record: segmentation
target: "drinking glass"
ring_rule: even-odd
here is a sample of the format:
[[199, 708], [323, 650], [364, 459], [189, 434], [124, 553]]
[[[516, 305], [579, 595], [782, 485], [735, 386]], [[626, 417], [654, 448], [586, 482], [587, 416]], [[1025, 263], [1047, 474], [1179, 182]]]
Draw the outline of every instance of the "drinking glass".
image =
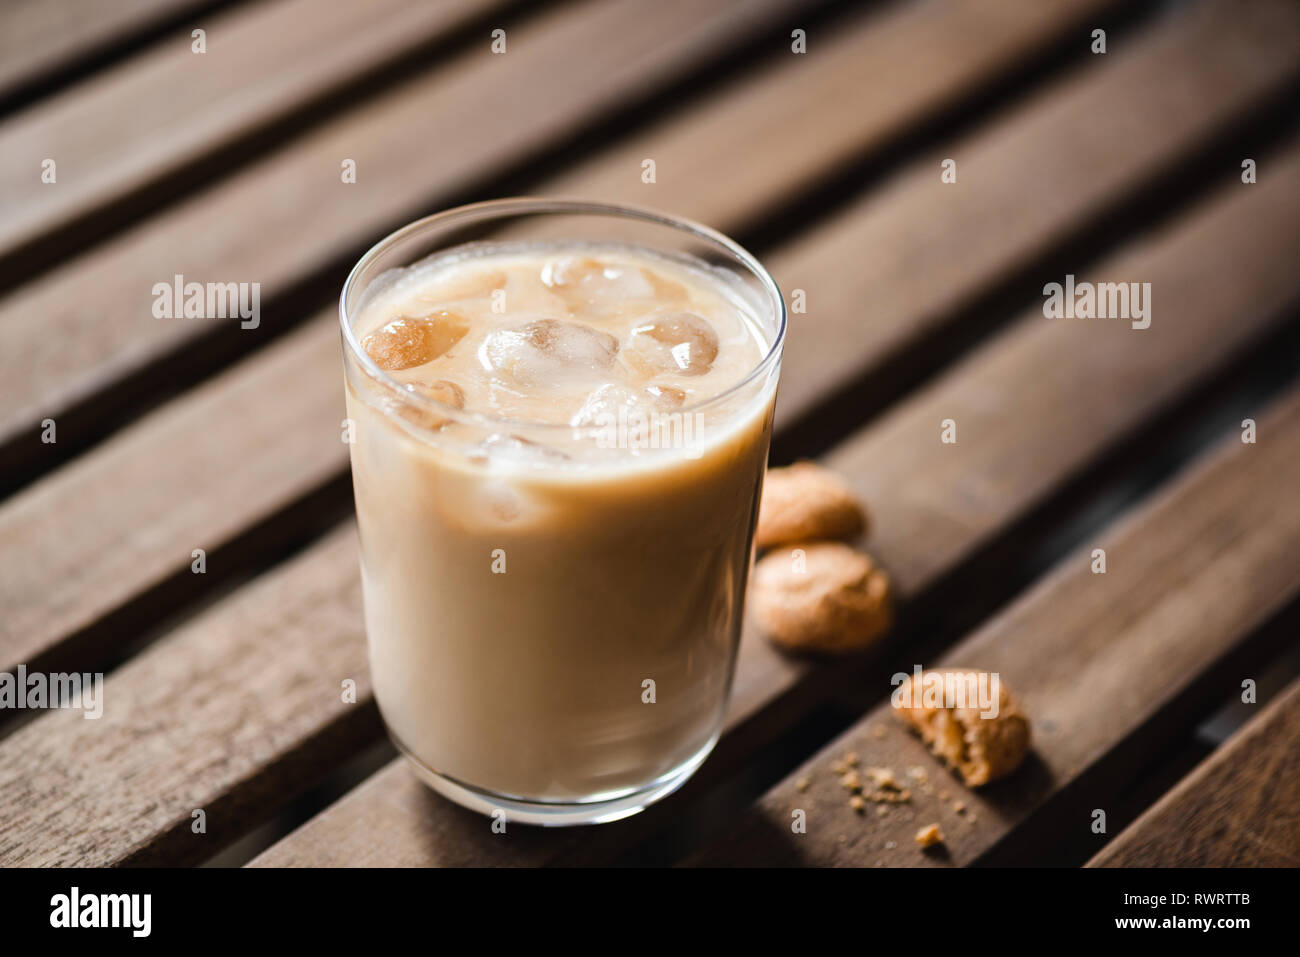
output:
[[[751, 254], [715, 230], [662, 213], [628, 207], [562, 200], [510, 199], [459, 207], [412, 223], [380, 241], [359, 260], [343, 288], [340, 309], [365, 618], [374, 694], [390, 736], [428, 786], [461, 805], [531, 824], [562, 825], [610, 821], [634, 813], [679, 787], [707, 757], [720, 733], [735, 665], [786, 321], [784, 303], [774, 280]], [[761, 360], [719, 395], [686, 406], [648, 433], [504, 418], [471, 408], [458, 409], [403, 387], [362, 349], [356, 321], [364, 306], [416, 264], [488, 245], [574, 243], [616, 244], [695, 264], [721, 290], [745, 303], [765, 348]]]

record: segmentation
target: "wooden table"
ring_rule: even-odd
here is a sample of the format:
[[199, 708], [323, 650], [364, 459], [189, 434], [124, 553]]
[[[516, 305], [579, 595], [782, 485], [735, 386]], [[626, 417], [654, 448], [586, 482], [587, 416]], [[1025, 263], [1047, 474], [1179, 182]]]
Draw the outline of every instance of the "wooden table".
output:
[[[105, 672], [104, 713], [0, 711], [0, 864], [492, 865], [608, 862], [940, 866], [998, 863], [1300, 864], [1300, 688], [1292, 678], [1300, 604], [1300, 240], [1300, 6], [1290, 0], [918, 0], [864, 4], [787, 0], [216, 2], [20, 0], [0, 10], [0, 610], [0, 671]], [[772, 461], [817, 457], [849, 478], [876, 516], [868, 547], [891, 570], [903, 607], [898, 627], [871, 653], [829, 664], [785, 656], [747, 629], [723, 740], [685, 789], [639, 817], [595, 829], [490, 831], [489, 822], [426, 791], [385, 743], [367, 676], [334, 303], [345, 272], [368, 245], [403, 222], [462, 201], [519, 193], [578, 196], [658, 207], [725, 229], [764, 258], [793, 304]], [[889, 675], [921, 662], [999, 670], [1034, 719], [1034, 753], [1014, 777], [974, 793], [962, 787], [888, 714]], [[174, 278], [261, 283], [261, 323], [153, 318], [151, 288]], [[1150, 282], [1152, 322], [1044, 317], [1044, 285], [1071, 274], [1080, 282]], [[922, 770], [938, 785], [884, 816], [854, 814], [828, 766], [851, 749], [867, 764]], [[1258, 679], [1257, 717], [1201, 763], [1194, 729]], [[947, 836], [941, 852], [921, 852], [911, 835], [935, 821]], [[791, 833], [793, 810], [807, 813], [807, 834]]]

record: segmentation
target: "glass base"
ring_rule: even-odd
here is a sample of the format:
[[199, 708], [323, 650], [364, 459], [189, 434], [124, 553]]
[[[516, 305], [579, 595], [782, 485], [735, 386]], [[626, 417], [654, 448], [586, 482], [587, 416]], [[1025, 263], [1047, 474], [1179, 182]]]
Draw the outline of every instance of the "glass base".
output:
[[691, 777], [712, 751], [719, 736], [712, 737], [701, 749], [680, 765], [643, 787], [615, 792], [576, 802], [535, 801], [502, 795], [459, 782], [429, 767], [404, 746], [390, 731], [390, 738], [410, 763], [419, 779], [437, 793], [460, 805], [488, 816], [504, 811], [506, 821], [548, 827], [559, 827], [606, 823], [630, 817], [677, 790]]

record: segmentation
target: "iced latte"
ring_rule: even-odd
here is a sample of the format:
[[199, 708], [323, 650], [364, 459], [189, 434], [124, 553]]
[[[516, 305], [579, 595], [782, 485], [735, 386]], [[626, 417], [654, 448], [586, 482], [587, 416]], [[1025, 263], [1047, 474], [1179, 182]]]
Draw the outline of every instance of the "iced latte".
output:
[[[374, 689], [385, 724], [427, 783], [462, 804], [533, 823], [579, 823], [624, 817], [679, 785], [707, 755], [720, 729], [736, 655], [757, 505], [770, 431], [783, 313], [774, 284], [742, 250], [708, 230], [633, 211], [540, 201], [504, 201], [433, 217], [379, 244], [356, 269], [344, 297], [347, 392], [367, 631]], [[439, 247], [441, 220], [482, 216], [487, 236]], [[612, 219], [622, 227], [606, 238], [598, 225]], [[403, 250], [403, 237], [424, 242]]]

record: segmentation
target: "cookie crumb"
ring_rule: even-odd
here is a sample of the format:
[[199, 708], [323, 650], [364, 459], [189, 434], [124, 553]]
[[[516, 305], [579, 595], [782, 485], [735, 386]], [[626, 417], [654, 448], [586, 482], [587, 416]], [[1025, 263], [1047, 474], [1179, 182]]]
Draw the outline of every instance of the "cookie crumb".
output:
[[811, 783], [807, 777], [800, 777], [796, 782], [796, 789], [800, 792], [806, 792]]
[[850, 806], [856, 813], [861, 814], [865, 812], [866, 803], [861, 796], [855, 794], [851, 797], [849, 802]]
[[856, 771], [851, 771], [842, 776], [840, 782], [843, 787], [853, 792], [857, 792], [863, 789], [859, 776]]
[[878, 817], [884, 817], [888, 812], [889, 808], [888, 804], [881, 803], [877, 807], [876, 813]]
[[843, 761], [845, 765], [851, 768], [856, 768], [859, 763], [858, 755], [854, 752], [850, 751], [844, 756]]
[[876, 787], [895, 791], [903, 790], [891, 769], [881, 767], [871, 767], [865, 769], [865, 773], [871, 778]]
[[917, 844], [923, 847], [929, 847], [938, 844], [943, 843], [945, 839], [938, 824], [934, 823], [921, 828], [916, 832], [915, 839]]
[[953, 808], [958, 814], [962, 814], [966, 811], [966, 806], [960, 801], [954, 803]]

